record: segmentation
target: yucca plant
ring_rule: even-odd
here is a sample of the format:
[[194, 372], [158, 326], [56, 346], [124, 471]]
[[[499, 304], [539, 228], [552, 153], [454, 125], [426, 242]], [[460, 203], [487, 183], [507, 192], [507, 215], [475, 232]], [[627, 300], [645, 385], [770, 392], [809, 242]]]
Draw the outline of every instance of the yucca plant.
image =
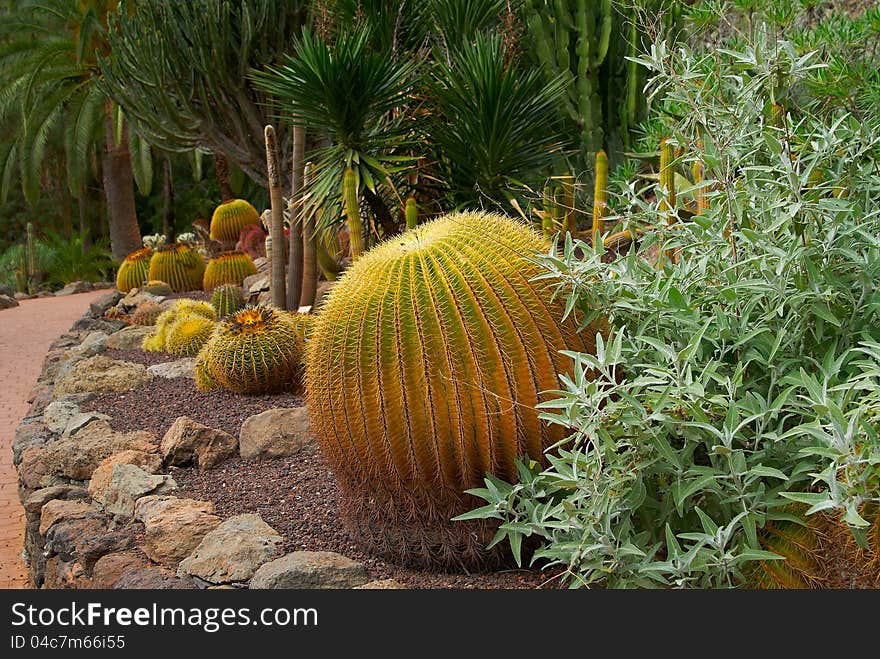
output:
[[[434, 121], [429, 131], [443, 152], [442, 168], [457, 205], [472, 204], [475, 197], [482, 202], [507, 206], [514, 197], [513, 189], [528, 185], [534, 188], [544, 179], [546, 173], [562, 156], [557, 105], [563, 90], [561, 78], [548, 79], [540, 70], [526, 68], [509, 61], [500, 37], [479, 35], [452, 54], [450, 64], [438, 63], [432, 72], [429, 85]], [[526, 205], [524, 197], [517, 205]]]
[[306, 30], [295, 44], [293, 56], [285, 56], [283, 65], [267, 67], [252, 74], [257, 85], [285, 102], [285, 112], [296, 122], [329, 141], [329, 145], [310, 154], [314, 162], [314, 177], [305, 183], [303, 213], [317, 217], [318, 230], [343, 221], [343, 179], [346, 169], [352, 169], [357, 195], [364, 197], [374, 218], [389, 233], [396, 231], [396, 224], [383, 197], [393, 183], [392, 177], [405, 174], [414, 164], [414, 159], [405, 155], [411, 139], [404, 123], [405, 113], [401, 111], [409, 100], [415, 79], [416, 63], [408, 58], [398, 58], [391, 52], [371, 48], [371, 29], [367, 26], [344, 31], [331, 43]]
[[538, 233], [504, 216], [473, 212], [452, 214], [421, 225], [369, 251], [337, 282], [314, 321], [307, 345], [306, 385], [312, 428], [341, 486], [345, 519], [367, 548], [402, 562], [450, 566], [493, 563], [500, 556], [484, 549], [494, 531], [485, 523], [451, 523], [449, 518], [468, 509], [469, 500], [462, 491], [481, 482], [486, 472], [516, 478], [515, 457], [527, 455], [542, 461], [544, 450], [566, 437], [564, 431], [541, 423], [536, 407], [567, 365], [561, 350], [593, 350], [595, 330], [588, 328], [579, 334], [573, 321], [563, 321], [564, 307], [553, 300], [545, 283], [534, 279], [541, 269], [527, 259], [536, 251], [547, 251], [549, 245]]
[[238, 251], [226, 251], [209, 260], [203, 275], [203, 287], [206, 292], [211, 293], [219, 286], [226, 284], [232, 284], [239, 287], [246, 277], [257, 274], [257, 269], [252, 259], [247, 253]]
[[180, 243], [173, 243], [157, 247], [151, 258], [148, 274], [150, 280], [160, 280], [167, 283], [174, 292], [201, 290], [205, 264], [199, 253], [190, 244]]
[[297, 389], [301, 382], [306, 317], [299, 314], [292, 314], [267, 306], [249, 306], [223, 319], [198, 355], [196, 365], [196, 384], [207, 391], [222, 386], [240, 394], [255, 394]]

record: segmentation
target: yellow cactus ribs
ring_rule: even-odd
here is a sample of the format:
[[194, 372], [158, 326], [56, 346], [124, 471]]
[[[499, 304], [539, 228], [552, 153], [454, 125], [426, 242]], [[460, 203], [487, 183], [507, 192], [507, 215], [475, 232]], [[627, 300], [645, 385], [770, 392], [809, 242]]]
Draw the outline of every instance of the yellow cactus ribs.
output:
[[239, 240], [242, 229], [249, 225], [260, 223], [260, 216], [256, 209], [246, 200], [238, 199], [233, 199], [220, 204], [213, 213], [210, 225], [210, 238], [224, 243], [234, 243]]
[[153, 254], [150, 261], [149, 270], [149, 279], [167, 282], [173, 292], [193, 291], [201, 289], [205, 265], [199, 253], [189, 245], [184, 243], [172, 243], [174, 244], [160, 246]]
[[143, 351], [162, 352], [167, 349], [167, 341], [170, 330], [180, 319], [196, 316], [212, 321], [216, 320], [216, 313], [213, 307], [207, 302], [188, 299], [182, 299], [177, 301], [168, 309], [159, 314], [155, 322], [156, 328], [144, 338], [142, 345]]
[[219, 286], [226, 284], [241, 286], [246, 277], [257, 274], [257, 269], [251, 257], [246, 253], [239, 251], [227, 251], [210, 260], [205, 270], [202, 283], [205, 291], [210, 293]]
[[365, 547], [399, 562], [450, 567], [466, 564], [486, 565], [502, 559], [501, 550], [485, 551], [495, 529], [485, 522], [450, 522], [451, 518], [479, 504], [462, 492], [481, 485], [487, 471], [507, 480], [516, 480], [515, 458], [527, 455], [540, 462], [545, 449], [566, 437], [565, 429], [540, 422], [536, 407], [546, 391], [558, 388], [557, 374], [570, 371], [570, 359], [560, 354], [562, 350], [593, 351], [595, 331], [577, 332], [574, 319], [562, 323], [562, 301], [551, 301], [550, 285], [534, 278], [543, 271], [527, 257], [548, 250], [548, 242], [533, 230], [501, 215], [459, 212], [423, 224], [389, 240], [363, 255], [338, 282], [311, 323], [306, 350], [306, 388], [312, 428], [340, 484], [344, 517]]
[[117, 273], [116, 286], [119, 291], [125, 293], [129, 292], [132, 288], [141, 287], [147, 281], [150, 261], [153, 254], [152, 248], [142, 248], [126, 256], [119, 268]]
[[169, 329], [165, 344], [165, 349], [168, 353], [181, 356], [189, 356], [196, 355], [210, 337], [216, 325], [213, 321], [201, 316], [189, 316], [176, 321]]
[[255, 394], [298, 389], [301, 380], [303, 348], [302, 330], [294, 315], [266, 306], [247, 307], [225, 318], [219, 325], [199, 354], [197, 360], [197, 386], [201, 389], [208, 390], [221, 386], [241, 394]]

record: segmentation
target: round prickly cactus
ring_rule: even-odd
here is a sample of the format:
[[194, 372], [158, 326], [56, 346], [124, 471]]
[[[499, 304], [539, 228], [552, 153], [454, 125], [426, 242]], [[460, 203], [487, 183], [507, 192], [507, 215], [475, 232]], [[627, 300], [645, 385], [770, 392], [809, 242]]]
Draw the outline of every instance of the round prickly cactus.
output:
[[211, 259], [207, 265], [203, 277], [203, 287], [206, 292], [211, 292], [217, 287], [224, 284], [232, 284], [240, 286], [246, 277], [257, 274], [257, 269], [251, 257], [246, 253], [239, 251], [226, 251]]
[[235, 243], [239, 239], [242, 229], [249, 225], [261, 223], [259, 214], [253, 206], [245, 200], [239, 199], [233, 199], [220, 204], [214, 211], [210, 225], [210, 238], [224, 243]]
[[142, 286], [147, 279], [150, 261], [153, 254], [153, 250], [145, 247], [134, 252], [125, 257], [119, 268], [117, 273], [116, 286], [120, 292], [126, 293], [133, 288]]
[[140, 291], [145, 292], [158, 296], [170, 296], [173, 292], [168, 284], [162, 281], [156, 280], [150, 280]]
[[182, 356], [189, 356], [196, 355], [208, 340], [215, 327], [215, 322], [202, 316], [192, 315], [178, 319], [169, 329], [165, 341], [165, 351], [171, 354]]
[[198, 316], [212, 321], [216, 320], [216, 313], [212, 305], [206, 302], [187, 299], [182, 299], [177, 301], [168, 309], [159, 314], [156, 321], [156, 328], [143, 339], [142, 346], [144, 351], [161, 352], [166, 350], [166, 343], [170, 328], [180, 319], [188, 317]]
[[238, 393], [252, 394], [294, 389], [299, 384], [303, 351], [302, 331], [294, 315], [268, 306], [249, 306], [222, 320], [199, 354], [197, 360], [197, 372], [201, 373], [199, 381], [222, 386]]
[[504, 216], [481, 213], [456, 213], [428, 222], [388, 241], [362, 256], [336, 284], [312, 322], [307, 348], [305, 381], [312, 428], [340, 484], [344, 518], [367, 547], [400, 562], [441, 565], [486, 564], [499, 560], [502, 554], [484, 551], [495, 529], [484, 522], [450, 522], [451, 518], [481, 504], [462, 491], [482, 485], [487, 471], [507, 480], [516, 480], [515, 458], [522, 455], [541, 461], [545, 449], [566, 437], [565, 429], [540, 422], [536, 405], [544, 399], [541, 392], [558, 388], [557, 374], [570, 370], [570, 360], [561, 350], [592, 351], [596, 332], [577, 333], [573, 320], [563, 321], [562, 301], [551, 301], [552, 285], [532, 278], [544, 272], [526, 257], [550, 246], [539, 234]]
[[212, 295], [211, 302], [217, 313], [218, 317], [224, 317], [239, 310], [245, 306], [245, 298], [243, 290], [240, 286], [225, 284], [215, 288]]
[[140, 305], [131, 316], [131, 321], [133, 325], [148, 326], [155, 325], [159, 316], [163, 311], [162, 306], [154, 302], [147, 302]]
[[189, 245], [184, 243], [175, 243], [161, 246], [156, 249], [150, 261], [149, 280], [160, 280], [167, 283], [174, 292], [192, 291], [201, 289], [205, 265], [199, 253]]

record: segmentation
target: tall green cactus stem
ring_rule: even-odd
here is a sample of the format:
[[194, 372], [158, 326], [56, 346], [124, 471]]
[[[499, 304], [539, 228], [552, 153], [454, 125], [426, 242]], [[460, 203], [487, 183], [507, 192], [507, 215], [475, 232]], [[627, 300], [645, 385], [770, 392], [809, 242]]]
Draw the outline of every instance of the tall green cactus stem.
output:
[[595, 176], [594, 190], [592, 224], [592, 234], [594, 244], [597, 244], [604, 232], [604, 216], [606, 215], [607, 203], [608, 171], [608, 160], [604, 150], [599, 150], [596, 155], [594, 178]]
[[245, 307], [245, 308], [221, 321], [219, 325], [197, 357], [196, 371], [200, 373], [199, 381], [212, 388], [217, 385], [242, 394], [255, 394], [297, 389], [301, 384], [304, 343], [304, 325], [307, 321], [306, 315], [289, 313], [267, 306]]
[[[300, 306], [313, 306], [316, 298], [318, 275], [317, 238], [314, 213], [304, 213], [303, 222], [303, 273], [300, 300]], [[312, 163], [308, 161], [305, 165], [303, 174], [304, 178], [304, 185], [310, 186], [314, 177], [314, 169]]]
[[203, 277], [203, 289], [210, 294], [216, 287], [226, 284], [241, 285], [246, 277], [257, 274], [257, 269], [252, 258], [247, 253], [238, 251], [226, 251], [219, 254], [208, 262]]
[[451, 518], [474, 507], [475, 502], [462, 491], [482, 485], [487, 471], [509, 481], [518, 479], [514, 460], [521, 455], [544, 461], [544, 451], [567, 435], [566, 429], [541, 422], [537, 405], [548, 397], [544, 392], [558, 387], [557, 374], [571, 371], [571, 361], [559, 351], [594, 351], [595, 331], [589, 328], [579, 333], [573, 317], [563, 322], [563, 301], [552, 298], [552, 283], [537, 277], [543, 269], [527, 259], [531, 253], [548, 251], [550, 245], [538, 232], [502, 215], [465, 211], [424, 223], [371, 249], [341, 277], [314, 318], [306, 349], [306, 388], [312, 428], [341, 488], [343, 517], [366, 548], [400, 562], [454, 567], [495, 563], [500, 555], [485, 548], [496, 530], [489, 522], [450, 522]]
[[211, 299], [211, 303], [217, 313], [218, 317], [222, 318], [238, 311], [245, 306], [245, 298], [243, 290], [240, 286], [225, 284], [214, 289]]
[[405, 216], [407, 229], [412, 229], [416, 227], [418, 223], [418, 210], [416, 201], [414, 197], [411, 196], [406, 199], [405, 206]]
[[148, 279], [149, 264], [153, 253], [152, 249], [145, 247], [127, 255], [118, 268], [116, 280], [116, 286], [119, 291], [125, 293], [129, 292], [133, 288], [142, 288]]
[[26, 273], [28, 285], [28, 292], [31, 294], [35, 293], [37, 272], [36, 257], [36, 247], [35, 232], [33, 223], [28, 222], [26, 228], [26, 238], [27, 242], [26, 249], [27, 256]]
[[157, 247], [150, 260], [148, 274], [149, 280], [159, 280], [167, 283], [174, 292], [193, 291], [202, 289], [202, 281], [205, 269], [205, 264], [200, 255], [192, 246], [184, 243], [173, 243]]
[[575, 193], [573, 177], [567, 175], [563, 180], [562, 184], [557, 192], [562, 201], [562, 212], [563, 216], [562, 223], [562, 227], [563, 231], [572, 233], [576, 231], [575, 208]]
[[544, 187], [543, 196], [543, 209], [541, 215], [541, 227], [544, 237], [549, 241], [553, 236], [556, 229], [555, 224], [555, 220], [558, 213], [553, 186], [548, 185]]
[[342, 187], [342, 200], [349, 230], [350, 249], [352, 260], [357, 260], [364, 251], [363, 234], [358, 198], [358, 187], [357, 176], [352, 168], [347, 168], [344, 173]]

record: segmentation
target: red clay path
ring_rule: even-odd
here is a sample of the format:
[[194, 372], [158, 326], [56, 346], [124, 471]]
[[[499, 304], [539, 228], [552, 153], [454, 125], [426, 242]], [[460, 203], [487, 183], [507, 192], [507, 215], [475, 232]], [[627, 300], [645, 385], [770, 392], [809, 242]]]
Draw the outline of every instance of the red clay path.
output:
[[28, 583], [21, 555], [23, 543], [24, 513], [19, 501], [17, 487], [17, 475], [12, 463], [12, 444], [15, 428], [28, 409], [27, 398], [39, 375], [43, 359], [52, 341], [67, 330], [86, 310], [93, 299], [106, 291], [101, 290], [71, 296], [39, 298], [21, 301], [20, 306], [0, 311], [0, 588], [27, 588]]

